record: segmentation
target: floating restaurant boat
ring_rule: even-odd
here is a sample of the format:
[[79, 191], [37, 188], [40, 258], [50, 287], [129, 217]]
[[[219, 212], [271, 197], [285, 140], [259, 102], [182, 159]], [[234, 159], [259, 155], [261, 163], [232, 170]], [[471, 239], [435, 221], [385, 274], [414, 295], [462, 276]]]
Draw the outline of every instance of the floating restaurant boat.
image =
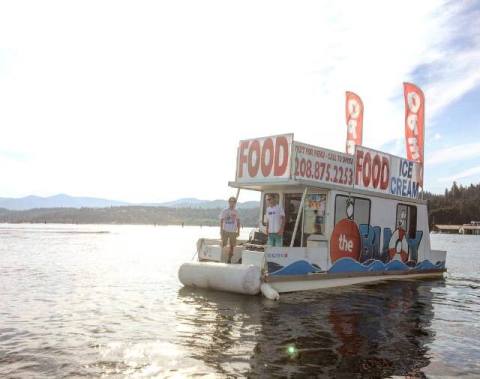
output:
[[[200, 239], [197, 244], [198, 262], [184, 263], [179, 270], [179, 279], [184, 285], [249, 294], [261, 293], [270, 298], [278, 298], [279, 293], [327, 288], [380, 281], [442, 277], [445, 271], [446, 251], [433, 250], [431, 246], [426, 201], [421, 199], [423, 175], [423, 166], [416, 162], [358, 145], [352, 155], [294, 141], [293, 133], [240, 141], [237, 154], [236, 179], [228, 184], [233, 188], [257, 191], [261, 193], [258, 231], [252, 233], [249, 241], [240, 241], [234, 252], [232, 264], [224, 263], [226, 255], [220, 240]], [[283, 247], [266, 246], [265, 217], [267, 195], [275, 196], [285, 212]]]

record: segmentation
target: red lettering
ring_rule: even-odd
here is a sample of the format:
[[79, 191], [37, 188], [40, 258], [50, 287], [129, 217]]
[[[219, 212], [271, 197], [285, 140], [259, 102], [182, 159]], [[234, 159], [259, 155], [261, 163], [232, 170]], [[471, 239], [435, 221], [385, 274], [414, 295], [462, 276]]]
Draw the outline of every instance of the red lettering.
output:
[[362, 167], [363, 151], [359, 150], [357, 150], [356, 153], [356, 170], [355, 185], [358, 185], [359, 183], [359, 176], [361, 175]]
[[[264, 143], [262, 148], [261, 161], [261, 171], [264, 177], [268, 177], [270, 175], [274, 160], [274, 147], [273, 142], [271, 138], [267, 138]], [[267, 152], [268, 154], [268, 163], [267, 160]]]
[[372, 184], [374, 188], [378, 188], [379, 180], [380, 182], [381, 170], [381, 161], [380, 157], [377, 153], [373, 159], [372, 172]]
[[[284, 136], [280, 136], [276, 138], [275, 149], [275, 157], [274, 172], [274, 176], [283, 176], [285, 173], [288, 165], [289, 159], [289, 150], [288, 141]], [[281, 157], [283, 159], [281, 162]]]
[[[255, 177], [258, 173], [259, 166], [260, 164], [260, 145], [258, 140], [254, 140], [251, 144], [248, 155], [248, 172], [250, 177]], [[254, 153], [255, 155], [255, 162], [254, 159]]]
[[372, 162], [371, 161], [371, 157], [369, 152], [368, 151], [365, 155], [362, 167], [363, 169], [363, 185], [367, 188], [370, 184], [372, 167], [371, 166]]
[[243, 170], [244, 166], [247, 162], [247, 154], [246, 156], [245, 151], [248, 147], [249, 143], [249, 141], [243, 141], [240, 143], [239, 152], [239, 158], [238, 177], [241, 178], [243, 177]]
[[388, 188], [389, 182], [389, 161], [386, 157], [382, 157], [381, 174], [380, 189], [385, 190]]

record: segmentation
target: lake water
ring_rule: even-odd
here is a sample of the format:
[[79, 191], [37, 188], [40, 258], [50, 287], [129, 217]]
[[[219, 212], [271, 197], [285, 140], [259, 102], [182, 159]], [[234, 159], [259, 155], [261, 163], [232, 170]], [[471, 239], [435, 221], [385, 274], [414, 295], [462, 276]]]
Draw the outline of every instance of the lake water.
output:
[[424, 377], [447, 376], [480, 377], [480, 236], [432, 235], [433, 248], [448, 250], [447, 263], [449, 271], [444, 280], [404, 281], [323, 291], [282, 294], [280, 302], [272, 302], [263, 298], [205, 291], [193, 291], [183, 288], [177, 278], [178, 266], [194, 256], [196, 238], [201, 237], [216, 237], [219, 229], [194, 227], [39, 225], [0, 225], [0, 378], [53, 377], [232, 377], [318, 377], [325, 376], [348, 377]]

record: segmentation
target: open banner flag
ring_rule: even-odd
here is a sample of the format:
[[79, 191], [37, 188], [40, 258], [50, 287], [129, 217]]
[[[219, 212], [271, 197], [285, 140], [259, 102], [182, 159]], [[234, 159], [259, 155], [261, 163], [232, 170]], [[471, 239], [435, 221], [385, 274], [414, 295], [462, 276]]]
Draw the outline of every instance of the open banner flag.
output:
[[352, 92], [346, 91], [346, 115], [347, 131], [346, 150], [347, 154], [353, 155], [355, 150], [355, 145], [362, 145], [363, 120], [363, 116], [364, 110], [362, 101], [359, 96]]
[[421, 89], [412, 83], [404, 83], [405, 113], [405, 134], [407, 155], [407, 159], [421, 164], [420, 174], [417, 180], [423, 189], [424, 146], [424, 131], [425, 98]]
[[405, 113], [405, 135], [406, 141], [407, 159], [417, 162], [422, 163], [424, 162], [424, 121], [425, 99], [422, 90], [413, 84], [409, 83], [404, 83]]

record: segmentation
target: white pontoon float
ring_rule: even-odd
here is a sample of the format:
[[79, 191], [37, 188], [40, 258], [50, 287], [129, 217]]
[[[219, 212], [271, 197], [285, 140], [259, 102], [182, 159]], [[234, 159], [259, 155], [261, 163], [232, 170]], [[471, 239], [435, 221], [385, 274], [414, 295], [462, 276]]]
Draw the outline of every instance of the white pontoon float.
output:
[[[361, 146], [356, 146], [354, 156], [294, 141], [293, 134], [288, 134], [240, 141], [237, 155], [236, 180], [228, 184], [233, 188], [261, 191], [259, 231], [251, 234], [250, 241], [239, 241], [231, 264], [226, 264], [226, 250], [221, 248], [221, 240], [201, 239], [197, 242], [198, 261], [183, 264], [179, 271], [179, 279], [185, 285], [248, 294], [262, 293], [269, 298], [279, 298], [277, 293], [317, 289], [388, 280], [441, 277], [445, 271], [446, 251], [431, 250], [426, 201], [420, 199], [423, 174], [421, 164]], [[265, 198], [268, 193], [276, 196], [285, 213], [284, 247], [266, 247], [264, 215], [266, 207]]]

